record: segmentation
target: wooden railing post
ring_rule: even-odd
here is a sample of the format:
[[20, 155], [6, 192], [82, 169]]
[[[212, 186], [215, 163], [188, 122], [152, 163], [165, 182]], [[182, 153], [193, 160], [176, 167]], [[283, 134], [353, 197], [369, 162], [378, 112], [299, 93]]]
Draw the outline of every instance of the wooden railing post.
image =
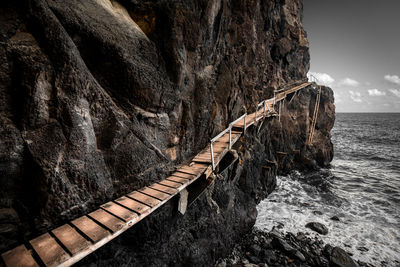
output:
[[232, 126], [230, 123], [229, 128], [229, 150], [230, 150], [232, 146], [232, 142], [231, 139], [232, 135], [231, 130], [232, 130]]
[[264, 117], [266, 117], [266, 102], [264, 99], [264, 106], [263, 104], [264, 112]]
[[211, 154], [210, 152], [211, 156], [212, 168], [213, 172], [215, 169], [214, 157], [213, 152], [213, 141], [211, 141], [210, 144], [210, 150]]

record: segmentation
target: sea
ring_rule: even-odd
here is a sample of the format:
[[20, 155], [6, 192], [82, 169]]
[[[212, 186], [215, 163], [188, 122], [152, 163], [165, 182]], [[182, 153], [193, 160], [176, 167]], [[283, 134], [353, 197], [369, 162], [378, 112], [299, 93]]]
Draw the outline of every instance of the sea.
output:
[[[334, 157], [330, 167], [307, 173], [294, 172], [286, 176], [277, 177], [277, 189], [257, 206], [258, 216], [255, 227], [264, 230], [270, 230], [275, 226], [285, 231], [294, 233], [303, 232], [313, 236], [317, 235], [326, 243], [340, 247], [353, 255], [353, 259], [360, 260], [378, 266], [400, 266], [400, 113], [387, 114], [379, 113], [368, 114], [364, 113], [337, 113], [334, 127], [331, 133], [334, 146]], [[322, 223], [330, 229], [328, 235], [319, 235], [304, 226], [308, 223], [313, 221]], [[331, 220], [331, 216], [338, 216], [340, 221]]]

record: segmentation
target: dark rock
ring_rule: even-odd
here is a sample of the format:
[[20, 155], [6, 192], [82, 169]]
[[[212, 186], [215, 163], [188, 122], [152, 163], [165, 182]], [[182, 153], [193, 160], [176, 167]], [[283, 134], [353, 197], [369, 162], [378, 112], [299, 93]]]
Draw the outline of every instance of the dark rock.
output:
[[314, 213], [312, 214], [316, 215], [320, 215], [324, 214], [320, 211], [316, 210], [312, 212]]
[[271, 263], [276, 261], [277, 259], [275, 254], [273, 250], [268, 249], [264, 251], [264, 257], [267, 261], [268, 264], [272, 264]]
[[254, 255], [258, 256], [260, 253], [262, 249], [259, 245], [255, 244], [253, 244], [250, 248], [251, 253]]
[[323, 250], [323, 255], [327, 257], [327, 258], [331, 258], [330, 257], [332, 253], [333, 247], [329, 244], [325, 245], [325, 246]]
[[338, 247], [334, 247], [332, 251], [332, 252], [330, 260], [330, 266], [335, 267], [356, 267], [358, 266], [348, 254], [342, 249]]
[[257, 264], [261, 262], [259, 258], [255, 256], [251, 255], [252, 256], [248, 256], [248, 259], [250, 262], [251, 263]]
[[275, 237], [272, 242], [272, 244], [274, 247], [274, 248], [287, 252], [291, 253], [295, 251], [296, 249], [291, 246], [284, 240], [280, 238], [277, 238]]
[[328, 234], [328, 230], [326, 226], [321, 223], [315, 222], [311, 222], [306, 224], [306, 227], [320, 234], [324, 235]]
[[301, 232], [298, 232], [296, 236], [297, 240], [302, 241], [303, 241], [307, 238], [305, 234]]
[[337, 216], [332, 216], [330, 219], [334, 221], [340, 221], [340, 218]]
[[299, 251], [297, 249], [292, 255], [296, 258], [303, 262], [307, 261], [306, 260], [305, 256]]
[[369, 251], [369, 249], [365, 247], [361, 246], [362, 247], [358, 247], [356, 248], [360, 251], [364, 251], [363, 252]]

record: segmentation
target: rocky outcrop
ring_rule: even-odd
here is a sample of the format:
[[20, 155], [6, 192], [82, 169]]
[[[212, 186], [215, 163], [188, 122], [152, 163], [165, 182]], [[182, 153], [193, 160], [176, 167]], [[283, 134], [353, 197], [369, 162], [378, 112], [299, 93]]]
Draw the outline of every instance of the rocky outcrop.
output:
[[[246, 1], [242, 0], [185, 1], [75, 0], [25, 0], [18, 3], [3, 1], [0, 5], [0, 163], [0, 250], [5, 249], [91, 210], [98, 204], [164, 178], [178, 163], [189, 159], [207, 145], [208, 140], [244, 111], [253, 111], [258, 100], [273, 96], [273, 89], [305, 80], [309, 65], [308, 42], [301, 23], [301, 0]], [[329, 133], [334, 121], [333, 93], [327, 87], [323, 91], [313, 147], [306, 147], [305, 143], [317, 90], [308, 87], [283, 107], [281, 121], [272, 118], [253, 129], [235, 147], [240, 159], [227, 166], [206, 193], [190, 206], [186, 216], [177, 215], [174, 201], [168, 204], [83, 263], [95, 262], [106, 265], [124, 263], [155, 265], [172, 264], [207, 264], [229, 251], [230, 245], [253, 226], [256, 215], [255, 205], [275, 187], [275, 174], [297, 167], [326, 166], [333, 156]]]

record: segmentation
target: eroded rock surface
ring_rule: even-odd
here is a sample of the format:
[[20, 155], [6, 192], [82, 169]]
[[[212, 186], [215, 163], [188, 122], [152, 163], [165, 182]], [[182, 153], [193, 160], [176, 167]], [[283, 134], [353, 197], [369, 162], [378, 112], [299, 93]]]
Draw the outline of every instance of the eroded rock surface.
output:
[[[302, 2], [298, 0], [249, 1], [245, 0], [148, 1], [112, 0], [26, 0], [22, 1], [2, 1], [0, 12], [0, 214], [0, 232], [0, 251], [4, 250], [90, 211], [99, 204], [164, 178], [179, 163], [189, 159], [206, 146], [209, 139], [245, 111], [252, 112], [260, 100], [272, 97], [274, 89], [304, 81], [309, 67], [308, 43], [301, 21]], [[334, 122], [333, 92], [327, 87], [323, 90], [313, 146], [305, 146], [317, 91], [309, 87], [298, 94], [282, 108], [281, 122], [272, 117], [252, 130], [235, 146], [239, 159], [227, 169], [209, 190], [190, 206], [185, 217], [177, 214], [174, 200], [106, 247], [80, 264], [118, 265], [125, 264], [152, 265], [207, 265], [230, 250], [230, 246], [253, 226], [256, 216], [256, 204], [275, 188], [275, 173], [288, 171], [293, 168], [310, 168], [328, 165], [333, 155], [330, 132]]]

